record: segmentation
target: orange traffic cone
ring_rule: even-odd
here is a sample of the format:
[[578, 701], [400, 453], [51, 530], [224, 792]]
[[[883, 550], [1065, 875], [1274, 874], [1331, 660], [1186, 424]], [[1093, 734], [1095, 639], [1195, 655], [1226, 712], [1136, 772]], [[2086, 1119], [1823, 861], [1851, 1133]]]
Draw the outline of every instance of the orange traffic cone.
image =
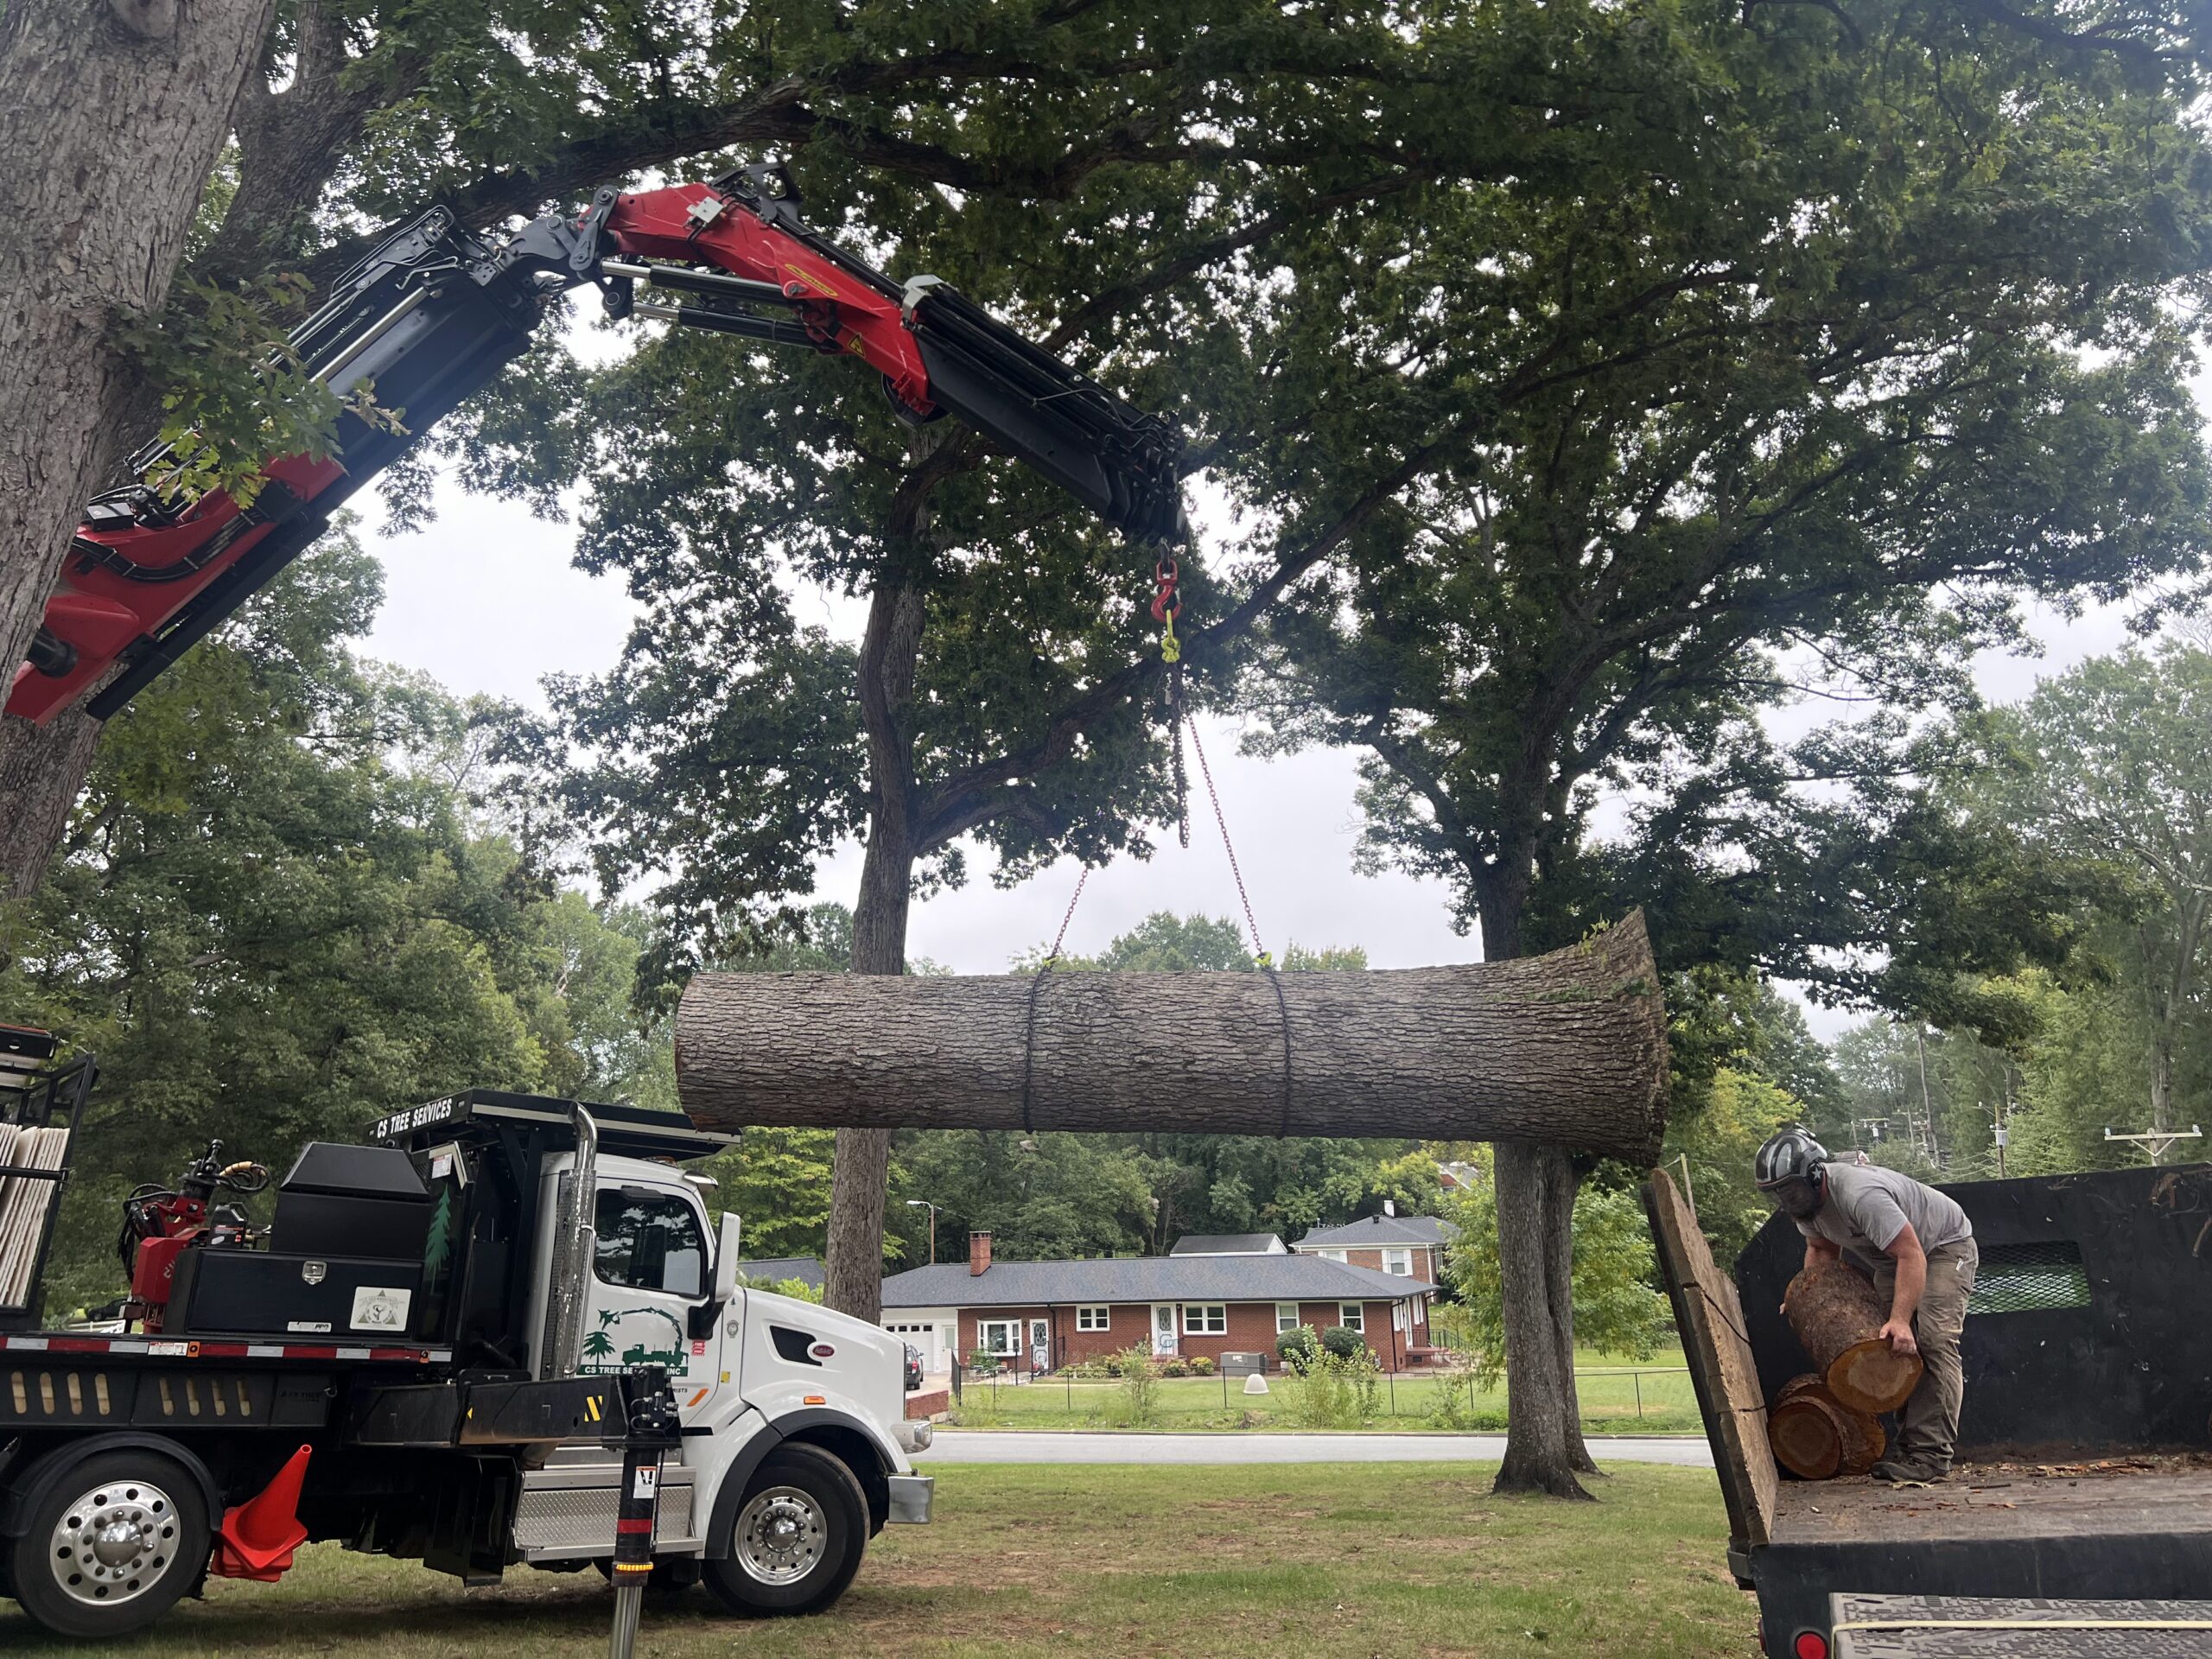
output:
[[245, 1503], [228, 1510], [218, 1531], [210, 1571], [215, 1575], [275, 1583], [293, 1564], [294, 1550], [308, 1537], [296, 1512], [312, 1448], [302, 1444], [262, 1491]]

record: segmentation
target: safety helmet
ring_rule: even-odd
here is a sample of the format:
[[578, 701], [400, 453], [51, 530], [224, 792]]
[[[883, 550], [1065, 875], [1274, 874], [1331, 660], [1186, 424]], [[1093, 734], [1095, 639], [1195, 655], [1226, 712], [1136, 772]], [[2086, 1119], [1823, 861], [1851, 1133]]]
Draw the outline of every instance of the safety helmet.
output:
[[1817, 1189], [1823, 1184], [1823, 1166], [1829, 1161], [1829, 1152], [1802, 1126], [1792, 1124], [1784, 1127], [1761, 1145], [1754, 1159], [1754, 1179], [1759, 1189], [1769, 1190], [1794, 1179], [1806, 1179]]

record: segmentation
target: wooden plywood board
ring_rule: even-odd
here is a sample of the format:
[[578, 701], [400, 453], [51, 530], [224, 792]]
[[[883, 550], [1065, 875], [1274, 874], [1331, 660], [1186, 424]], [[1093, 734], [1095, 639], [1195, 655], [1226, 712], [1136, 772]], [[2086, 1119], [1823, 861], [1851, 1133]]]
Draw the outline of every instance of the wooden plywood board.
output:
[[1733, 1281], [1719, 1268], [1690, 1207], [1665, 1171], [1654, 1169], [1643, 1190], [1657, 1251], [1716, 1464], [1735, 1543], [1747, 1548], [1769, 1542], [1777, 1506], [1779, 1478], [1766, 1433], [1765, 1405]]

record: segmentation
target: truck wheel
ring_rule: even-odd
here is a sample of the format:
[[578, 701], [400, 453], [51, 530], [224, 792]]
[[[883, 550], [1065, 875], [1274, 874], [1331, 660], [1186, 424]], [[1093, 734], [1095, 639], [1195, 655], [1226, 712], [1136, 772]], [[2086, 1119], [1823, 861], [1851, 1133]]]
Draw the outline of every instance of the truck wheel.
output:
[[149, 1624], [168, 1610], [195, 1581], [207, 1560], [211, 1546], [209, 1519], [198, 1481], [183, 1466], [151, 1451], [120, 1450], [95, 1456], [65, 1471], [31, 1508], [24, 1533], [12, 1546], [8, 1574], [15, 1598], [33, 1621], [60, 1636], [79, 1638], [113, 1637]]
[[828, 1606], [844, 1592], [857, 1571], [869, 1530], [866, 1496], [850, 1471], [835, 1455], [806, 1443], [786, 1443], [767, 1455], [754, 1473], [737, 1509], [726, 1556], [704, 1562], [704, 1580], [718, 1599], [734, 1612], [776, 1615], [806, 1615]]

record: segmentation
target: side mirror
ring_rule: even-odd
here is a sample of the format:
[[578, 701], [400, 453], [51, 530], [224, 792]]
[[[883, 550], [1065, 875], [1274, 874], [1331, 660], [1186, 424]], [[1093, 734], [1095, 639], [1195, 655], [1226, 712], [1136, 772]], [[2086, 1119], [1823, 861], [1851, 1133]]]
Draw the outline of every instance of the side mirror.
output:
[[721, 1218], [715, 1267], [712, 1306], [724, 1306], [734, 1300], [737, 1283], [740, 1249], [741, 1219], [735, 1211], [726, 1211]]

